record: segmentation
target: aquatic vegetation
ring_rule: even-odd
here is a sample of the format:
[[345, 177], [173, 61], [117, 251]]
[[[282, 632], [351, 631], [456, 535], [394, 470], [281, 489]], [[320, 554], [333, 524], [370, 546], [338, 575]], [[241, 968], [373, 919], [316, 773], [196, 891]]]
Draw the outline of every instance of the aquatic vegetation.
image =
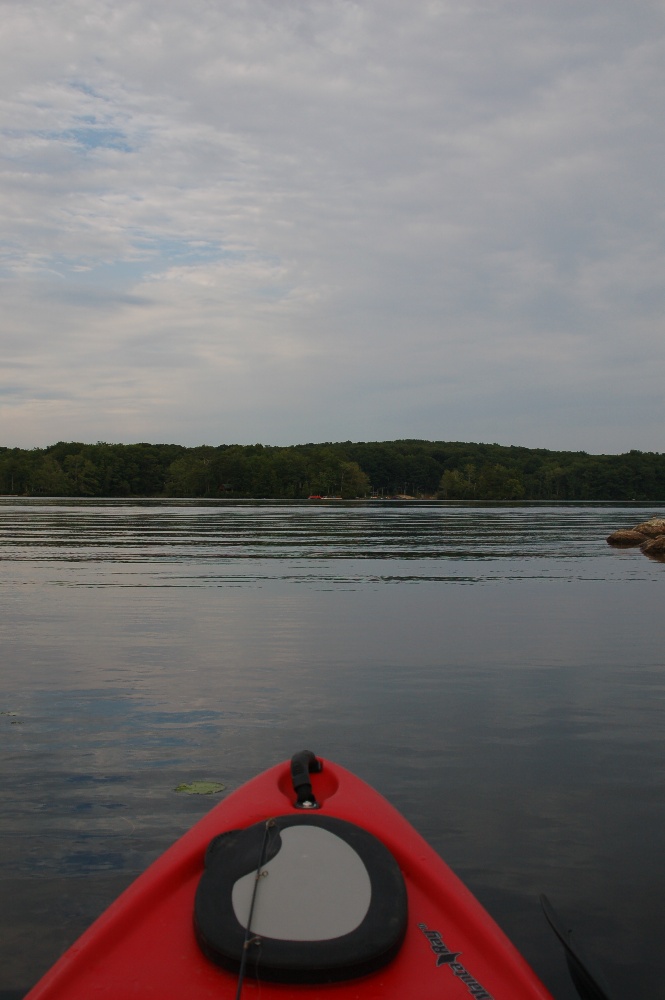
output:
[[205, 795], [215, 794], [223, 791], [225, 787], [223, 783], [207, 780], [197, 780], [190, 783], [180, 783], [174, 790], [179, 793]]

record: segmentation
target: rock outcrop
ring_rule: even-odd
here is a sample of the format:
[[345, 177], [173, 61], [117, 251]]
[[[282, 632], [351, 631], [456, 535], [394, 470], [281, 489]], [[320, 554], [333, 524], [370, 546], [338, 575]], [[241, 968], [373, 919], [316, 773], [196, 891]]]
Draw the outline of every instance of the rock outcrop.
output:
[[619, 547], [635, 547], [640, 546], [643, 542], [647, 540], [647, 536], [636, 529], [627, 529], [623, 530], [618, 530], [614, 532], [607, 537], [608, 544]]
[[653, 517], [628, 529], [620, 529], [607, 536], [607, 544], [616, 547], [639, 547], [642, 552], [652, 558], [665, 561], [665, 517]]
[[642, 552], [650, 558], [660, 561], [665, 561], [665, 533], [655, 537], [645, 540], [640, 547]]

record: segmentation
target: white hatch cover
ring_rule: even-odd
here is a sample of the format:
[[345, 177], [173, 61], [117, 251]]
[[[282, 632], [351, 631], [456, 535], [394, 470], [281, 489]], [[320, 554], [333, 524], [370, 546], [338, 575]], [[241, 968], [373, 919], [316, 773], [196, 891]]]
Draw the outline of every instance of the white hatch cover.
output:
[[[281, 848], [275, 857], [262, 866], [263, 875], [259, 878], [251, 925], [251, 933], [276, 939], [298, 941], [316, 941], [340, 937], [355, 930], [365, 918], [371, 902], [371, 883], [365, 864], [350, 845], [330, 831], [316, 826], [288, 826], [280, 831]], [[237, 880], [232, 888], [232, 903], [236, 918], [244, 928], [247, 924], [257, 875], [253, 871]]]

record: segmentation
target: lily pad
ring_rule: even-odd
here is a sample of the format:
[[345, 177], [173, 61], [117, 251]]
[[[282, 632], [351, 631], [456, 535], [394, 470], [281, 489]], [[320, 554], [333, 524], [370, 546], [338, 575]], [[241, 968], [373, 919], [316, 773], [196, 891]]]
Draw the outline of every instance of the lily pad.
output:
[[221, 783], [207, 780], [198, 780], [193, 782], [180, 784], [175, 789], [176, 792], [190, 794], [207, 795], [217, 793], [224, 790], [225, 786]]

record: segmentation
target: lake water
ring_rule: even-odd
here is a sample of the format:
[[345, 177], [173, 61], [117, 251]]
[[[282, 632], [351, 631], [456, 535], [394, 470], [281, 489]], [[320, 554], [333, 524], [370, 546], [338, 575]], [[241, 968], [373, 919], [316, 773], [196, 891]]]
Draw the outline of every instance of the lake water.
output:
[[541, 915], [537, 896], [544, 891], [566, 918], [619, 997], [665, 996], [665, 813], [664, 634], [665, 567], [634, 550], [611, 549], [605, 536], [659, 511], [623, 506], [492, 507], [370, 502], [349, 504], [45, 501], [0, 499], [2, 809], [0, 824], [0, 997], [19, 996], [126, 885], [218, 799], [175, 793], [176, 785], [202, 778], [223, 782], [227, 790], [305, 747], [358, 772], [393, 802], [470, 886], [560, 1000], [574, 998], [558, 945]]

